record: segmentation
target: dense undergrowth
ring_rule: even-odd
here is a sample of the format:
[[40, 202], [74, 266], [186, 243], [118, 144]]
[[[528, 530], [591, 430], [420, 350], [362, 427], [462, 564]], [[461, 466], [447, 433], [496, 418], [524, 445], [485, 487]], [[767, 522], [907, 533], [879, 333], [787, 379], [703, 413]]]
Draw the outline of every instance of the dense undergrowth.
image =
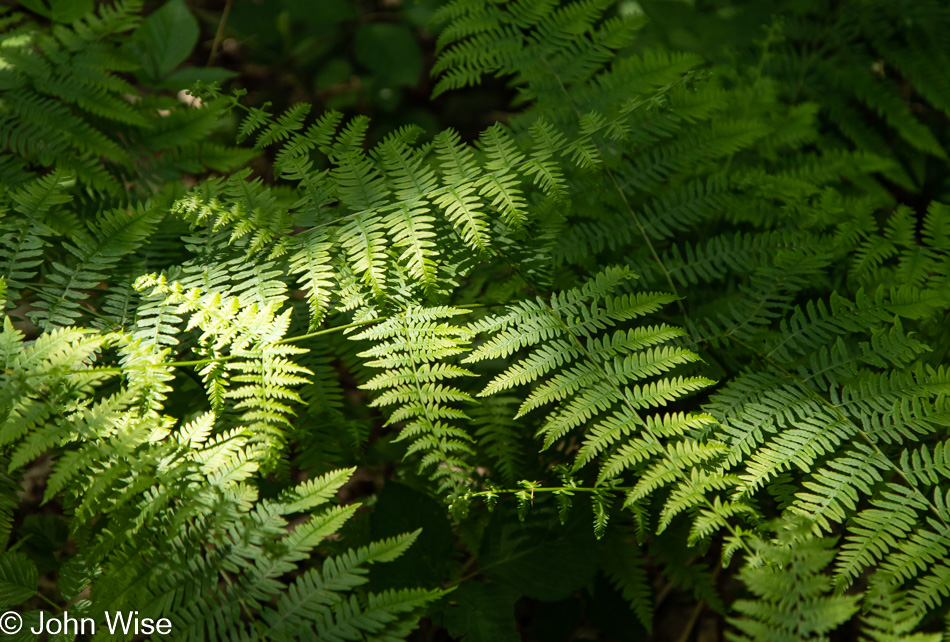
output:
[[[948, 633], [950, 521], [950, 325], [950, 140], [950, 10], [937, 0], [758, 3], [585, 0], [325, 2], [315, 14], [296, 2], [250, 3], [29, 0], [0, 12], [0, 297], [6, 302], [0, 345], [0, 602], [29, 628], [44, 626], [54, 639], [133, 639], [108, 631], [116, 611], [170, 623], [172, 638], [187, 640], [852, 640], [936, 642]], [[48, 628], [66, 613], [92, 623], [76, 636]]]

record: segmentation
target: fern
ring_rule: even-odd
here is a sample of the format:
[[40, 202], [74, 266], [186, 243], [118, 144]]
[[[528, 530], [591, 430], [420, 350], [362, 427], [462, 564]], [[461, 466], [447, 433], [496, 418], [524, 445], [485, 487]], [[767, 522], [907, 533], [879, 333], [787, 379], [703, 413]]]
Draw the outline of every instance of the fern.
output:
[[359, 356], [375, 358], [366, 365], [387, 370], [378, 374], [362, 386], [368, 390], [385, 390], [374, 402], [374, 406], [398, 405], [390, 415], [389, 423], [405, 422], [398, 439], [412, 439], [406, 454], [423, 452], [420, 469], [435, 467], [431, 474], [441, 491], [458, 490], [465, 484], [465, 476], [470, 466], [465, 460], [467, 455], [474, 455], [472, 436], [466, 431], [454, 425], [451, 420], [467, 419], [467, 414], [449, 404], [471, 400], [470, 396], [442, 381], [473, 375], [469, 370], [444, 361], [466, 350], [468, 331], [439, 321], [461, 314], [464, 310], [449, 308], [426, 308], [409, 310], [357, 335], [353, 339], [372, 340], [376, 345]]
[[[541, 637], [555, 610], [584, 612], [585, 636], [664, 626], [687, 600], [695, 613], [675, 635], [685, 640], [703, 617], [724, 618], [736, 640], [805, 639], [932, 640], [950, 608], [947, 288], [950, 271], [950, 218], [945, 204], [947, 84], [933, 69], [949, 57], [941, 37], [948, 17], [936, 3], [789, 3], [782, 22], [743, 2], [674, 8], [646, 2], [645, 17], [612, 0], [453, 0], [436, 4], [435, 95], [502, 78], [512, 99], [505, 117], [476, 133], [405, 126], [380, 134], [365, 115], [321, 114], [305, 101], [278, 109], [205, 84], [192, 107], [165, 95], [122, 44], [142, 22], [136, 1], [105, 5], [69, 24], [40, 24], [18, 9], [0, 12], [0, 296], [4, 301], [0, 356], [0, 579], [17, 588], [6, 606], [33, 610], [49, 602], [96, 620], [121, 609], [172, 619], [177, 639], [396, 640], [411, 637], [420, 619], [471, 641]], [[48, 519], [68, 522], [68, 543], [42, 557], [31, 548], [32, 507], [19, 485], [40, 478]], [[230, 125], [244, 150], [217, 134]]]
[[[288, 630], [267, 633], [277, 639], [293, 639], [304, 622], [329, 636], [335, 630], [395, 631], [405, 631], [407, 616], [439, 594], [421, 590], [400, 595], [368, 595], [366, 605], [342, 594], [364, 583], [362, 565], [394, 559], [412, 543], [414, 535], [375, 544], [326, 562], [322, 571], [300, 577], [292, 589], [279, 580], [355, 511], [355, 505], [312, 512], [330, 499], [353, 471], [337, 471], [287, 490], [279, 500], [257, 500], [257, 491], [247, 480], [268, 456], [251, 432], [256, 424], [215, 434], [216, 416], [208, 412], [173, 432], [174, 422], [158, 415], [129, 412], [142, 388], [135, 385], [75, 409], [43, 391], [57, 388], [92, 400], [96, 383], [115, 374], [91, 364], [107, 339], [76, 330], [57, 330], [31, 343], [5, 366], [3, 440], [13, 446], [12, 468], [53, 449], [62, 452], [47, 487], [47, 498], [60, 497], [71, 505], [80, 538], [86, 546], [85, 564], [100, 578], [93, 584], [94, 614], [120, 607], [141, 590], [152, 596], [147, 609], [157, 617], [175, 610], [176, 634], [195, 639], [217, 639], [226, 631], [239, 631], [244, 612], [260, 610], [263, 622], [282, 617]], [[16, 354], [8, 344], [24, 341], [7, 320], [2, 336], [6, 354]], [[318, 590], [324, 602], [305, 610], [300, 589]], [[287, 591], [273, 615], [263, 607], [268, 597]], [[309, 513], [310, 517], [288, 532], [286, 515]], [[231, 577], [229, 588], [210, 591], [197, 588], [217, 584], [217, 576]], [[40, 432], [37, 423], [57, 414], [64, 418]], [[187, 610], [177, 607], [186, 595], [199, 601]], [[161, 547], [154, 547], [154, 529], [166, 533]], [[104, 532], [94, 524], [103, 518], [113, 525]], [[137, 449], [138, 456], [131, 460], [123, 454]]]
[[[6, 16], [3, 27], [5, 104], [0, 119], [0, 148], [15, 159], [18, 167], [52, 167], [61, 172], [74, 174], [82, 184], [120, 198], [125, 191], [121, 182], [131, 179], [144, 189], [154, 177], [134, 173], [135, 162], [144, 162], [157, 176], [167, 170], [182, 172], [204, 153], [202, 146], [191, 142], [209, 131], [217, 116], [210, 119], [201, 110], [190, 112], [170, 101], [141, 100], [138, 92], [122, 75], [136, 67], [129, 57], [120, 53], [120, 39], [140, 22], [141, 1], [131, 0], [104, 6], [72, 24], [33, 30], [19, 11]], [[233, 168], [248, 159], [245, 154], [221, 146], [216, 150], [221, 168]], [[153, 109], [175, 109], [175, 115], [158, 128]], [[150, 150], [164, 149], [169, 153], [159, 161]], [[108, 161], [100, 165], [92, 161], [99, 155]], [[8, 169], [3, 180], [8, 183], [14, 176]], [[189, 129], [188, 136], [175, 135], [175, 127], [181, 132]]]
[[742, 633], [729, 636], [734, 640], [824, 640], [832, 629], [849, 618], [857, 609], [857, 598], [830, 595], [831, 579], [822, 572], [833, 556], [829, 541], [816, 538], [810, 534], [807, 527], [793, 521], [782, 526], [775, 541], [760, 544], [757, 558], [750, 561], [739, 573], [756, 600], [741, 600], [736, 603], [736, 610], [744, 616], [731, 622]]
[[506, 357], [526, 348], [535, 348], [492, 380], [480, 394], [487, 395], [518, 386], [541, 382], [523, 401], [516, 418], [542, 406], [558, 401], [559, 408], [548, 415], [538, 433], [547, 448], [580, 425], [593, 424], [575, 458], [574, 469], [579, 469], [635, 430], [634, 426], [644, 422], [635, 411], [662, 405], [712, 382], [698, 377], [667, 379], [628, 387], [629, 383], [646, 380], [695, 359], [693, 353], [673, 347], [653, 347], [678, 335], [674, 329], [660, 326], [617, 331], [610, 335], [599, 336], [598, 330], [657, 310], [672, 299], [667, 294], [611, 295], [631, 274], [620, 269], [604, 272], [581, 288], [566, 292], [547, 303], [539, 300], [518, 305], [510, 314], [488, 319], [472, 327], [474, 331], [495, 334], [474, 351], [467, 361]]

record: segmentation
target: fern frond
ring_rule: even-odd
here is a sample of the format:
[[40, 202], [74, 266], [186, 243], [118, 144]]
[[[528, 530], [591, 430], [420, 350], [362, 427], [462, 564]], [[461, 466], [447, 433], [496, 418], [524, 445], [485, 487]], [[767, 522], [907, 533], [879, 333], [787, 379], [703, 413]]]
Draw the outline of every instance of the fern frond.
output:
[[458, 490], [466, 484], [470, 468], [465, 458], [473, 454], [474, 438], [464, 429], [456, 425], [452, 420], [468, 420], [467, 414], [449, 404], [473, 400], [459, 388], [443, 383], [448, 379], [471, 376], [471, 371], [444, 361], [468, 351], [469, 330], [441, 321], [466, 313], [463, 309], [447, 307], [409, 309], [354, 336], [355, 340], [371, 340], [377, 345], [359, 354], [365, 358], [372, 358], [366, 365], [387, 370], [376, 375], [361, 387], [365, 389], [384, 391], [370, 404], [377, 407], [395, 405], [387, 423], [404, 422], [398, 439], [411, 439], [407, 454], [422, 453], [420, 469], [427, 472], [438, 484], [440, 491]]
[[615, 325], [655, 311], [673, 298], [660, 294], [613, 294], [631, 278], [629, 270], [613, 269], [601, 273], [580, 287], [553, 295], [550, 300], [525, 301], [515, 305], [506, 315], [490, 317], [471, 326], [473, 331], [494, 333], [464, 360], [471, 362], [502, 357], [527, 349], [523, 357], [515, 360], [483, 389], [481, 396], [533, 384], [515, 418], [544, 405], [556, 404], [537, 432], [546, 450], [575, 430], [582, 429], [583, 443], [573, 459], [576, 472], [595, 459], [604, 457], [598, 484], [610, 484], [631, 468], [637, 470], [641, 479], [627, 497], [630, 506], [680, 477], [699, 462], [717, 461], [725, 451], [720, 444], [685, 441], [683, 436], [712, 418], [640, 415], [707, 386], [712, 381], [699, 377], [667, 376], [668, 371], [697, 359], [694, 352], [662, 344], [681, 335], [680, 331], [664, 325], [615, 330]]
[[830, 596], [831, 580], [823, 571], [833, 557], [830, 540], [817, 538], [810, 534], [809, 524], [792, 522], [781, 525], [777, 538], [769, 542], [760, 542], [757, 546], [757, 557], [750, 560], [740, 572], [740, 577], [756, 598], [738, 600], [733, 607], [742, 615], [729, 621], [739, 632], [729, 634], [729, 639], [738, 641], [819, 639], [847, 620], [858, 610], [857, 596]]

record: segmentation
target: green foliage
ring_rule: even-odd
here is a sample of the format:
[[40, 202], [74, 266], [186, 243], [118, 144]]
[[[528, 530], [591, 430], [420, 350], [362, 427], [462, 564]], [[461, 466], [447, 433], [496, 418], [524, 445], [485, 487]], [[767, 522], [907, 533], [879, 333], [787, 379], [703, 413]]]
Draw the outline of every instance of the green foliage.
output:
[[[755, 3], [718, 3], [715, 13], [677, 3], [682, 29], [664, 4], [600, 0], [451, 0], [435, 10], [434, 94], [471, 91], [499, 76], [512, 94], [511, 112], [476, 135], [404, 125], [378, 137], [365, 116], [249, 103], [253, 93], [200, 84], [187, 104], [163, 94], [187, 81], [225, 79], [227, 73], [186, 68], [202, 28], [184, 2], [172, 0], [143, 19], [135, 2], [106, 4], [75, 17], [59, 3], [22, 3], [54, 24], [41, 27], [20, 10], [3, 13], [0, 75], [0, 298], [5, 299], [0, 351], [0, 600], [33, 623], [52, 604], [97, 621], [123, 609], [171, 619], [177, 639], [397, 640], [409, 637], [425, 615], [427, 633], [469, 640], [566, 639], [582, 628], [605, 639], [682, 620], [684, 640], [700, 617], [725, 618], [734, 640], [822, 640], [853, 633], [869, 640], [934, 640], [949, 610], [950, 338], [950, 223], [945, 136], [950, 96], [931, 63], [950, 57], [942, 36], [950, 16], [936, 4], [797, 3], [784, 23], [763, 15]], [[416, 85], [424, 59], [407, 24], [372, 22], [354, 28], [354, 61], [396, 87]], [[21, 487], [42, 478], [43, 521]], [[336, 26], [354, 19], [342, 3], [319, 9]], [[242, 149], [219, 143], [230, 123]], [[242, 8], [235, 29], [246, 29], [254, 8]], [[694, 616], [669, 617], [684, 601]], [[277, 18], [300, 11], [285, 1]]]
[[[131, 0], [104, 6], [71, 20], [78, 3], [72, 3], [69, 15], [59, 2], [51, 7], [53, 17], [68, 23], [41, 29], [30, 23], [24, 13], [6, 8], [2, 14], [3, 67], [0, 76], [5, 98], [0, 113], [0, 148], [3, 154], [0, 175], [4, 184], [11, 187], [32, 179], [30, 172], [45, 167], [53, 168], [119, 204], [125, 202], [131, 194], [141, 197], [162, 187], [165, 181], [207, 167], [222, 170], [233, 169], [248, 159], [247, 154], [204, 140], [218, 118], [214, 105], [192, 110], [177, 100], [139, 91], [124, 75], [139, 68], [141, 64], [123, 48], [140, 19], [141, 2]], [[174, 1], [150, 18], [135, 32], [152, 57], [162, 34], [155, 31], [163, 16], [176, 8]], [[159, 68], [151, 71], [165, 74], [177, 67], [191, 48], [185, 33], [172, 40]], [[180, 35], [180, 24], [166, 26]]]
[[731, 622], [741, 633], [730, 638], [739, 642], [754, 640], [829, 640], [826, 634], [850, 618], [857, 610], [857, 596], [831, 596], [831, 578], [821, 573], [834, 557], [833, 542], [812, 536], [807, 523], [793, 521], [780, 527], [776, 540], [758, 544], [755, 554], [738, 574], [756, 599], [736, 601], [735, 609], [744, 616]]
[[[813, 101], [821, 106], [821, 118], [828, 125], [821, 143], [825, 149], [843, 147], [867, 151], [896, 161], [881, 174], [908, 191], [941, 194], [946, 192], [945, 162], [947, 141], [940, 122], [950, 114], [950, 85], [935, 71], [945, 62], [949, 50], [942, 35], [950, 22], [950, 17], [942, 3], [926, 0], [918, 2], [788, 2], [766, 7], [753, 2], [731, 2], [730, 12], [713, 17], [708, 7], [691, 11], [659, 2], [643, 2], [643, 8], [654, 21], [656, 37], [669, 41], [673, 23], [677, 28], [677, 45], [701, 51], [718, 62], [744, 56], [759, 59], [760, 72], [774, 79], [790, 102]], [[770, 27], [769, 48], [759, 56], [757, 39], [763, 35], [762, 25]]]
[[[311, 103], [320, 111], [327, 109], [338, 110], [349, 115], [366, 114], [373, 118], [370, 136], [375, 141], [393, 129], [412, 123], [431, 129], [439, 122], [447, 122], [444, 109], [427, 104], [426, 67], [432, 36], [423, 29], [439, 0], [413, 0], [409, 2], [353, 2], [349, 0], [322, 0], [316, 3], [299, 0], [274, 0], [267, 3], [233, 3], [222, 32], [226, 39], [215, 60], [232, 68], [242, 70], [242, 85], [250, 88], [256, 105], [269, 101], [281, 109], [301, 100]], [[480, 115], [469, 112], [463, 103], [450, 110], [456, 115], [448, 120], [481, 121]], [[214, 31], [220, 23], [208, 21], [208, 27]], [[244, 68], [249, 63], [258, 69]]]

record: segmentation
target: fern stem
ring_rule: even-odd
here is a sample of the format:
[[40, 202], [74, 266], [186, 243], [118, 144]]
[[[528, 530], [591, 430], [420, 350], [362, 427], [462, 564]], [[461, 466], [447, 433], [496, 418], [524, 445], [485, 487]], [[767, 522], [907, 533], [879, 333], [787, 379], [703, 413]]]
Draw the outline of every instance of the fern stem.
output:
[[[104, 374], [121, 374], [130, 370], [147, 370], [153, 368], [169, 368], [196, 367], [214, 363], [226, 362], [239, 358], [234, 355], [194, 360], [163, 362], [159, 363], [111, 367], [107, 366], [72, 371], [72, 374], [87, 373], [93, 371]], [[274, 343], [279, 344], [287, 344], [294, 343], [317, 337], [385, 321], [391, 317], [383, 316], [374, 319], [370, 319], [333, 327], [305, 334], [284, 338]], [[482, 304], [467, 304], [456, 306], [461, 308], [474, 309], [508, 305], [512, 302], [501, 302]]]
[[[676, 287], [672, 280], [671, 273], [662, 261], [639, 217], [630, 204], [625, 193], [611, 170], [605, 163], [604, 170], [625, 208], [636, 226], [648, 249], [653, 260], [663, 273], [671, 293], [677, 297], [676, 302], [682, 316], [685, 326], [689, 328], [689, 322], [686, 311]], [[567, 90], [559, 76], [545, 57], [540, 58], [548, 68], [578, 119], [583, 117], [573, 98]], [[671, 83], [666, 89], [672, 88], [677, 83]], [[599, 145], [595, 142], [598, 149], [604, 155]]]
[[340, 326], [336, 326], [298, 336], [284, 338], [276, 342], [278, 344], [284, 344], [297, 342], [319, 336], [325, 335], [344, 330], [381, 322], [389, 317], [379, 317], [379, 318], [355, 322]]
[[648, 235], [639, 217], [631, 206], [623, 190], [620, 186], [614, 174], [609, 168], [605, 168], [606, 173], [623, 203], [625, 208], [633, 220], [646, 244], [652, 258], [661, 270], [670, 289], [670, 292], [677, 297], [676, 302], [684, 321], [685, 326], [689, 327], [689, 321], [686, 310], [682, 302], [682, 298], [679, 294], [671, 276], [671, 272], [667, 268], [660, 257]]
[[229, 356], [197, 360], [142, 364], [123, 366], [92, 367], [87, 369], [73, 370], [69, 374], [80, 374], [93, 372], [101, 374], [116, 374], [120, 375], [130, 371], [143, 371], [155, 368], [170, 368], [189, 367], [206, 365], [211, 363], [224, 362], [230, 361], [238, 357], [234, 355], [227, 355]]
[[[676, 586], [675, 580], [669, 580], [657, 593], [654, 602], [654, 611], [658, 610], [661, 605], [666, 599]], [[689, 566], [689, 560], [685, 566]]]

